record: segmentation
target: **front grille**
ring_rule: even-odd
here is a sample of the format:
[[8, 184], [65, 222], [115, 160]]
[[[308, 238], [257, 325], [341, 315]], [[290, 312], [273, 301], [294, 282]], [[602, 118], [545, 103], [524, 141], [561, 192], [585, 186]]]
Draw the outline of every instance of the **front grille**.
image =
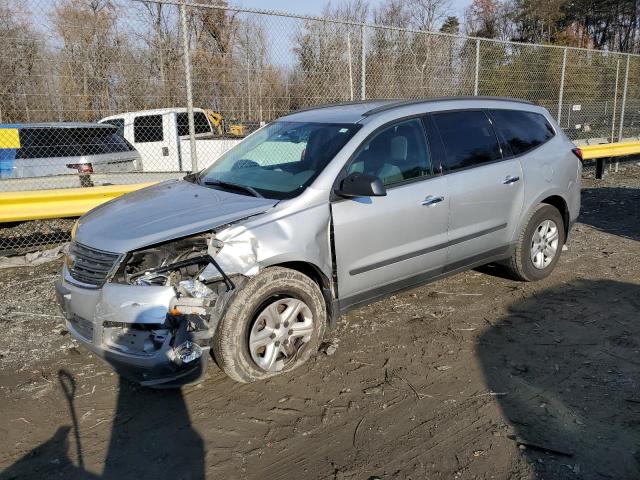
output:
[[74, 330], [81, 336], [87, 340], [92, 342], [93, 336], [93, 323], [85, 318], [80, 317], [76, 315], [72, 315], [69, 321]]
[[81, 283], [99, 287], [103, 285], [108, 275], [116, 265], [120, 255], [91, 248], [80, 244], [76, 242], [72, 242], [69, 248], [67, 264], [70, 276]]

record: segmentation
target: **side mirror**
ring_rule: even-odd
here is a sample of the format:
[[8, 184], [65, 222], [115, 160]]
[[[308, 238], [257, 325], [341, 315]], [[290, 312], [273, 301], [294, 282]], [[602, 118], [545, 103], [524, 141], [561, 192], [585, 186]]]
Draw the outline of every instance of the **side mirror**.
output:
[[364, 173], [355, 172], [347, 176], [341, 183], [339, 188], [336, 192], [337, 195], [348, 198], [364, 197], [379, 196], [386, 196], [386, 190], [381, 180], [376, 176]]

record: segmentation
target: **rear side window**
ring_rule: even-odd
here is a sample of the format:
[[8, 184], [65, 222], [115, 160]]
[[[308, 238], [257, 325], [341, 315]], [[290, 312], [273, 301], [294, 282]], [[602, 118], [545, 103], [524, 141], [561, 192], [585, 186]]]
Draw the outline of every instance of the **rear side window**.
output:
[[490, 122], [484, 111], [474, 110], [472, 111], [458, 111], [433, 114], [433, 120], [438, 129], [445, 148], [445, 155], [442, 166], [444, 171], [454, 171], [502, 159], [498, 140]]
[[493, 120], [497, 132], [503, 145], [505, 156], [516, 156], [527, 152], [545, 143], [554, 137], [555, 133], [552, 127], [543, 115], [531, 112], [511, 110], [491, 110], [490, 114]]
[[116, 119], [112, 119], [106, 120], [100, 123], [107, 124], [109, 124], [114, 126], [118, 128], [118, 133], [120, 136], [124, 136], [124, 130], [125, 124], [124, 119], [120, 118], [114, 118]]
[[163, 136], [162, 115], [152, 115], [150, 116], [140, 116], [135, 118], [134, 123], [134, 143], [156, 142], [163, 141]]
[[[195, 134], [200, 134], [211, 133], [211, 129], [206, 117], [203, 112], [194, 112], [194, 124]], [[188, 115], [185, 111], [184, 113], [177, 113], [177, 120], [178, 136], [184, 136], [189, 135]]]
[[99, 128], [83, 127], [79, 128], [25, 128], [20, 131], [21, 148], [16, 151], [16, 158], [26, 159], [72, 157], [95, 155], [132, 151], [133, 147], [122, 137], [118, 134], [116, 128], [98, 127]]

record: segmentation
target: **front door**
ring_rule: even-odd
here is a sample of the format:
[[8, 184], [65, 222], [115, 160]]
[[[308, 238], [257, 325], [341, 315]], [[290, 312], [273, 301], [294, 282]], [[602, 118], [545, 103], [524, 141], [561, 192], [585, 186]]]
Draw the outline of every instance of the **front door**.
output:
[[447, 227], [449, 203], [446, 180], [443, 176], [433, 176], [430, 157], [421, 119], [413, 118], [384, 127], [365, 141], [347, 168], [347, 173], [362, 172], [379, 176], [387, 190], [387, 196], [337, 200], [332, 205], [338, 289], [341, 304], [356, 304], [416, 282], [419, 275], [437, 275], [446, 262]]

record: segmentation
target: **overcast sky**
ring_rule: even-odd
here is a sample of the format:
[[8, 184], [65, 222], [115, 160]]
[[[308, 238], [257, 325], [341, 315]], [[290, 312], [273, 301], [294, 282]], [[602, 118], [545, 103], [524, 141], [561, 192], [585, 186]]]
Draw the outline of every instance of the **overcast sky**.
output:
[[[320, 13], [328, 0], [234, 0], [230, 0], [229, 3], [235, 6], [239, 6], [269, 10], [276, 10], [289, 11], [294, 13], [316, 15]], [[464, 10], [471, 2], [471, 0], [451, 0], [453, 14], [461, 18]], [[382, 3], [384, 0], [370, 0], [371, 4], [376, 5]], [[338, 4], [341, 0], [332, 0], [332, 4]]]

